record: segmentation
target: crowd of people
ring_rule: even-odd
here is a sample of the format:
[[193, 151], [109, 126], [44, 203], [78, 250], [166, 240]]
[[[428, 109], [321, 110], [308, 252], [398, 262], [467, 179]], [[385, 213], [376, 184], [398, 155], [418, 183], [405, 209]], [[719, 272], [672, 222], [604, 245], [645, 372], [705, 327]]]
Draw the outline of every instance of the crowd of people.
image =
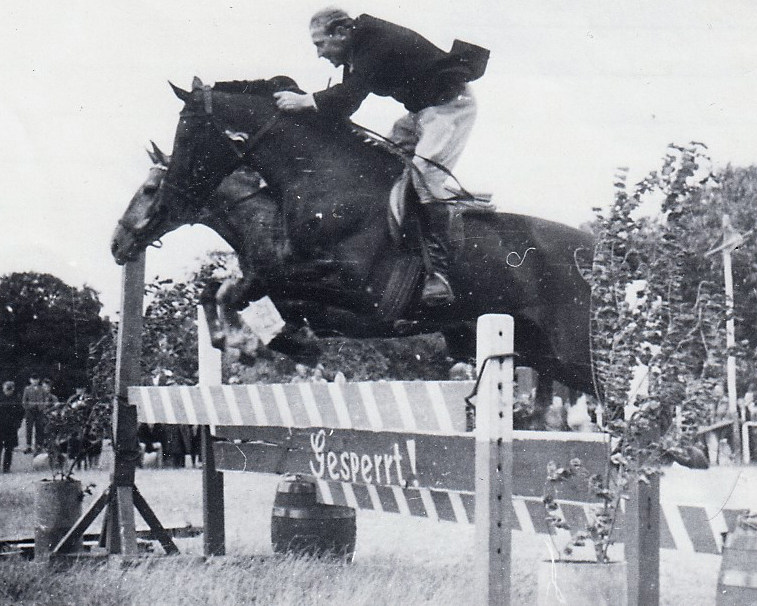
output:
[[[2, 473], [9, 473], [12, 468], [14, 452], [18, 449], [21, 426], [25, 424], [23, 453], [36, 456], [48, 451], [49, 439], [55, 438], [48, 435], [51, 413], [55, 412], [59, 414], [67, 410], [88, 407], [94, 404], [85, 387], [77, 387], [74, 394], [62, 402], [53, 392], [52, 380], [46, 378], [42, 379], [37, 375], [32, 375], [21, 393], [17, 389], [14, 380], [3, 381], [0, 399], [0, 457], [2, 461]], [[98, 435], [90, 435], [84, 430], [80, 435], [72, 435], [62, 439], [58, 439], [57, 450], [71, 460], [76, 460], [78, 466], [97, 467], [102, 450], [102, 437]]]

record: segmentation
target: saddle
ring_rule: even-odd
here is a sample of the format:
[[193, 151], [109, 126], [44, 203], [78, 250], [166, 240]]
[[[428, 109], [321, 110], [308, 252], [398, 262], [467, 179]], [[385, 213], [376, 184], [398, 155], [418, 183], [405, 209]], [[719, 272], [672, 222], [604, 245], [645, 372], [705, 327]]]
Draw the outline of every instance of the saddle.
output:
[[[403, 227], [409, 211], [419, 200], [412, 183], [410, 168], [407, 168], [399, 177], [390, 191], [388, 217], [390, 232], [394, 241], [399, 245], [403, 240]], [[482, 213], [487, 214], [497, 212], [497, 206], [492, 201], [492, 194], [484, 193], [471, 193], [459, 188], [454, 188], [446, 186], [449, 196], [445, 201], [453, 205], [453, 216], [457, 218], [464, 214]]]
[[[415, 220], [419, 206], [418, 197], [412, 184], [411, 173], [409, 168], [403, 172], [394, 185], [390, 193], [388, 208], [388, 218], [389, 230], [394, 246], [391, 253], [381, 258], [372, 272], [371, 289], [380, 296], [376, 306], [376, 313], [381, 321], [394, 321], [404, 317], [406, 311], [419, 291], [419, 285], [424, 272], [423, 249], [425, 245], [421, 234], [419, 221]], [[462, 219], [463, 213], [496, 213], [496, 206], [492, 203], [490, 195], [473, 194], [448, 188], [450, 195], [447, 202], [453, 205], [452, 222], [453, 242], [462, 243], [464, 239], [464, 225]], [[457, 250], [453, 249], [450, 254], [456, 257]]]

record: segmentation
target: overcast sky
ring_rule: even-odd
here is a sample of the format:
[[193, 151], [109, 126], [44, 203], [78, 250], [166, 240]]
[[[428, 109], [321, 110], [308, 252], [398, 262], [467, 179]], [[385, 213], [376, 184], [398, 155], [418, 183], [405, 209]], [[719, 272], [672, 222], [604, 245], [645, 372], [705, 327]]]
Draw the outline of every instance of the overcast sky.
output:
[[[667, 143], [706, 142], [716, 165], [757, 163], [757, 12], [748, 1], [590, 1], [414, 0], [395, 2], [341, 2], [352, 15], [366, 12], [413, 28], [444, 49], [457, 37], [492, 49], [487, 75], [473, 85], [480, 104], [477, 126], [456, 172], [468, 189], [493, 192], [501, 207], [575, 225], [591, 219], [591, 208], [612, 200], [612, 176], [616, 166], [630, 166], [634, 178], [659, 165]], [[3, 1], [0, 8], [0, 274], [16, 271], [49, 272], [76, 286], [86, 283], [99, 291], [107, 314], [118, 310], [121, 271], [110, 258], [109, 240], [117, 220], [150, 167], [144, 149], [151, 138], [169, 152], [181, 104], [172, 94], [166, 80], [188, 89], [195, 74], [206, 82], [290, 75], [306, 90], [318, 90], [341, 75], [324, 60], [318, 60], [307, 31], [310, 14], [329, 3], [309, 0], [227, 2], [52, 0]], [[181, 277], [207, 249], [224, 246], [207, 228], [186, 227], [164, 238], [164, 249], [148, 251], [147, 276]], [[398, 104], [374, 97], [353, 118], [366, 126], [386, 132], [402, 110]]]

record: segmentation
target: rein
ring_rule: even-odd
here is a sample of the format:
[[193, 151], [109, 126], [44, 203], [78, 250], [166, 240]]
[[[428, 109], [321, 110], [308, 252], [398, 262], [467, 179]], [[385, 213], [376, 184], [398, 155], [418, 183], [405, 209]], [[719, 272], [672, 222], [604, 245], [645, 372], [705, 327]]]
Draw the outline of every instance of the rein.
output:
[[[425, 157], [414, 152], [410, 153], [389, 138], [371, 129], [361, 125], [354, 124], [358, 131], [364, 133], [375, 140], [401, 159], [408, 169], [416, 173], [418, 177], [423, 184], [428, 189], [425, 178], [417, 165], [413, 162], [412, 158], [416, 157], [424, 161], [438, 169], [448, 176], [452, 178], [459, 187], [461, 192], [467, 197], [474, 200], [476, 197], [464, 187], [458, 179], [447, 167], [436, 161]], [[457, 195], [438, 200], [440, 202], [451, 202], [460, 199]]]
[[[181, 115], [185, 117], [200, 118], [204, 119], [205, 127], [211, 127], [214, 131], [224, 142], [240, 162], [244, 160], [248, 154], [259, 142], [265, 135], [269, 133], [277, 122], [282, 112], [277, 111], [262, 125], [260, 129], [251, 136], [243, 132], [237, 133], [224, 129], [213, 113], [213, 88], [205, 84], [202, 89], [203, 97], [203, 112], [182, 111]], [[201, 207], [204, 201], [192, 192], [203, 183], [197, 183], [194, 187], [186, 188], [164, 180], [160, 186], [173, 191], [178, 198], [188, 201], [195, 208]], [[241, 151], [234, 141], [244, 142]]]

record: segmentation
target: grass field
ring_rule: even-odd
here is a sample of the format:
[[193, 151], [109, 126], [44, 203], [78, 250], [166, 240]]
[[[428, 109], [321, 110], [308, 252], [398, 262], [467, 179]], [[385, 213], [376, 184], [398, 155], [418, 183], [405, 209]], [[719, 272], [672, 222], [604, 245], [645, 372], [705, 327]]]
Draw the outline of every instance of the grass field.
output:
[[[0, 558], [0, 604], [142, 605], [247, 604], [315, 605], [470, 604], [473, 579], [473, 527], [363, 511], [358, 512], [358, 551], [353, 565], [331, 564], [311, 560], [273, 557], [270, 545], [270, 518], [277, 477], [254, 474], [226, 474], [227, 552], [232, 557], [204, 562], [191, 558], [158, 558], [156, 562], [129, 567], [76, 565], [64, 573], [12, 558]], [[178, 470], [137, 470], [137, 485], [165, 525], [202, 524], [200, 469]], [[713, 605], [720, 557], [711, 555], [662, 551], [661, 604]], [[4, 475], [0, 483], [0, 537], [33, 536], [33, 484], [45, 475], [36, 471]], [[548, 553], [544, 538], [513, 533], [512, 604], [538, 604], [536, 581], [538, 562]], [[78, 473], [83, 483], [97, 483], [96, 495], [108, 485], [107, 471]], [[176, 539], [183, 555], [202, 554], [202, 538]]]

